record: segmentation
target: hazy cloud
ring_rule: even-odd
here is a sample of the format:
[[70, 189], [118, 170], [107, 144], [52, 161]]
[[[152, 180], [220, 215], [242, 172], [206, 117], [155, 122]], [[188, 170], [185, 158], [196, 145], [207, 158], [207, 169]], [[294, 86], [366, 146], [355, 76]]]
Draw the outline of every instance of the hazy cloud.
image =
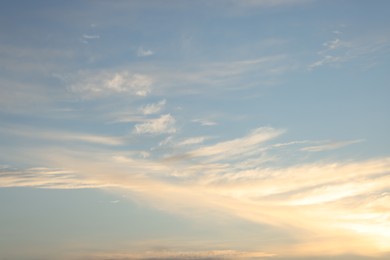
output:
[[140, 108], [141, 113], [145, 115], [155, 114], [160, 112], [162, 110], [166, 103], [166, 100], [164, 99], [157, 103], [149, 104], [146, 105]]
[[[284, 167], [280, 166], [270, 166], [264, 167], [262, 159], [267, 159], [267, 147], [263, 144], [282, 134], [282, 130], [270, 128], [256, 128], [245, 136], [199, 147], [179, 156], [174, 160], [152, 160], [147, 157], [141, 158], [139, 153], [110, 152], [57, 150], [54, 157], [51, 151], [40, 151], [40, 157], [46, 157], [46, 161], [63, 170], [57, 171], [50, 168], [36, 170], [15, 171], [2, 167], [0, 181], [2, 187], [82, 188], [97, 187], [110, 187], [118, 190], [122, 193], [127, 190], [147, 205], [190, 218], [196, 213], [197, 218], [202, 216], [207, 219], [224, 215], [228, 215], [258, 223], [275, 226], [293, 238], [295, 242], [288, 245], [280, 244], [272, 253], [284, 255], [319, 254], [330, 251], [341, 254], [353, 252], [359, 254], [386, 252], [390, 247], [383, 241], [388, 241], [390, 232], [389, 212], [390, 198], [389, 187], [390, 179], [390, 158], [380, 158], [356, 162], [351, 161], [317, 162], [298, 164]], [[172, 131], [174, 119], [168, 114], [135, 128], [140, 133], [154, 134]], [[234, 253], [231, 258], [245, 257], [246, 254]], [[225, 259], [230, 257], [226, 253], [218, 256]], [[244, 168], [240, 166], [243, 162], [251, 160]], [[283, 149], [284, 145], [272, 149]], [[166, 258], [175, 257], [174, 253]], [[348, 245], [342, 242], [348, 241]]]
[[212, 126], [217, 125], [217, 123], [213, 121], [205, 119], [195, 119], [191, 121], [197, 123], [198, 123], [204, 126]]
[[252, 152], [256, 152], [259, 148], [259, 144], [263, 143], [276, 137], [282, 133], [283, 131], [270, 128], [259, 128], [254, 130], [248, 135], [244, 137], [219, 143], [209, 146], [202, 147], [189, 153], [190, 156], [199, 157], [206, 157], [209, 159], [217, 160], [222, 159], [232, 159], [237, 156], [242, 158], [246, 156], [251, 155]]
[[70, 85], [70, 90], [75, 93], [79, 93], [88, 98], [98, 97], [113, 94], [132, 94], [138, 96], [144, 96], [148, 95], [151, 91], [151, 86], [153, 82], [152, 78], [146, 75], [136, 73], [132, 74], [128, 72], [124, 71], [122, 72], [111, 73], [109, 72], [94, 73], [88, 72], [81, 72], [79, 76], [78, 82]]
[[53, 141], [68, 142], [82, 142], [94, 144], [98, 144], [116, 146], [125, 144], [125, 139], [118, 137], [99, 135], [80, 133], [62, 131], [54, 130], [41, 130], [36, 128], [28, 127], [21, 125], [12, 125], [14, 126], [0, 127], [0, 133], [11, 135], [15, 135], [21, 137], [33, 139], [37, 139]]
[[137, 52], [137, 56], [140, 57], [144, 57], [153, 55], [155, 53], [151, 50], [145, 50], [142, 46], [138, 48]]
[[353, 141], [335, 142], [331, 142], [319, 145], [305, 147], [300, 150], [304, 151], [313, 152], [318, 152], [336, 149], [340, 148], [353, 144], [359, 143], [363, 141], [364, 140], [351, 140]]
[[274, 256], [273, 254], [262, 252], [239, 251], [235, 250], [218, 250], [198, 251], [194, 251], [162, 250], [154, 251], [150, 250], [146, 252], [132, 253], [108, 253], [97, 255], [92, 256], [97, 259], [129, 259], [152, 260], [156, 260], [179, 259], [185, 260], [190, 259], [207, 260], [216, 259], [247, 259], [266, 258]]
[[293, 5], [297, 5], [309, 3], [314, 1], [312, 0], [239, 0], [234, 2], [241, 5], [246, 5], [254, 7], [265, 7]]
[[173, 117], [169, 114], [165, 114], [160, 117], [155, 119], [151, 119], [144, 123], [140, 124], [136, 124], [134, 128], [134, 132], [138, 134], [157, 134], [174, 133], [176, 132], [175, 123], [176, 121], [174, 117]]
[[201, 136], [199, 137], [194, 137], [186, 139], [182, 141], [177, 144], [179, 146], [191, 145], [203, 143], [205, 141], [206, 137], [205, 136]]
[[49, 168], [31, 168], [23, 170], [10, 168], [6, 166], [0, 168], [0, 187], [34, 187], [38, 188], [59, 189], [70, 189], [93, 188], [102, 188], [108, 186], [98, 181], [88, 179], [84, 179], [79, 176], [74, 172], [66, 170], [61, 169]]
[[101, 37], [98, 35], [93, 35], [83, 34], [83, 38], [88, 40], [93, 39], [98, 39]]

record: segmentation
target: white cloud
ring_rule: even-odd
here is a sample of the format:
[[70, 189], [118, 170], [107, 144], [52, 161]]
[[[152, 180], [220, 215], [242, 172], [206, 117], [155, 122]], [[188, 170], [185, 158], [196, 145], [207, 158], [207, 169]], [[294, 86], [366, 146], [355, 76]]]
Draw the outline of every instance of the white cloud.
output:
[[[216, 260], [225, 259], [229, 260], [232, 259], [255, 259], [259, 258], [263, 259], [274, 256], [274, 254], [257, 251], [249, 251], [227, 250], [210, 250], [204, 251], [176, 250], [172, 250], [167, 249], [163, 250], [150, 250], [142, 252], [122, 253], [114, 252], [116, 253], [101, 253], [97, 255], [95, 253], [93, 256], [94, 259], [129, 259], [148, 260], [155, 259], [153, 260], [164, 259], [162, 260], [171, 259], [189, 260], [192, 259], [205, 260], [218, 259]], [[86, 258], [91, 258], [87, 256]]]
[[101, 37], [98, 35], [93, 35], [83, 34], [83, 38], [86, 39], [90, 40], [91, 39], [98, 39]]
[[213, 121], [206, 119], [195, 119], [191, 121], [197, 123], [198, 123], [204, 126], [213, 126], [218, 124], [214, 121]]
[[317, 67], [318, 67], [322, 66], [326, 64], [330, 64], [335, 63], [341, 60], [341, 59], [342, 58], [338, 57], [328, 55], [322, 58], [322, 59], [315, 62], [309, 65], [309, 70], [311, 70]]
[[237, 0], [236, 3], [243, 5], [262, 7], [282, 6], [289, 5], [297, 5], [309, 3], [313, 1], [314, 0]]
[[14, 126], [2, 127], [0, 129], [0, 133], [4, 133], [8, 135], [16, 135], [20, 137], [53, 141], [62, 142], [83, 142], [93, 144], [100, 144], [114, 146], [122, 145], [126, 142], [123, 138], [110, 136], [79, 133], [62, 131], [54, 130], [43, 130], [24, 126], [20, 125], [12, 125]]
[[[345, 53], [347, 49], [351, 47], [351, 44], [345, 41], [338, 38], [336, 38], [336, 39], [324, 42], [322, 45], [326, 48], [318, 52], [318, 54], [321, 58], [318, 61], [314, 62], [308, 66], [308, 69], [311, 70], [324, 65], [331, 64], [336, 64], [348, 60], [348, 59]], [[340, 50], [344, 50], [344, 52], [340, 52]]]
[[90, 40], [95, 40], [100, 39], [100, 36], [98, 35], [94, 35], [84, 34], [83, 34], [81, 39], [80, 37], [80, 41], [85, 44], [88, 44]]
[[159, 147], [169, 145], [173, 143], [173, 137], [171, 136], [169, 136], [165, 138], [161, 141], [160, 141], [158, 145]]
[[155, 119], [151, 119], [144, 123], [140, 124], [136, 124], [134, 128], [134, 132], [138, 134], [159, 134], [170, 133], [174, 133], [176, 132], [175, 123], [176, 122], [174, 117], [173, 117], [169, 114], [165, 114], [160, 117]]
[[150, 157], [150, 153], [146, 151], [141, 151], [139, 154], [141, 158], [145, 159]]
[[41, 168], [31, 168], [24, 170], [14, 169], [7, 167], [2, 167], [0, 170], [0, 187], [32, 187], [54, 189], [67, 189], [98, 188], [102, 188], [108, 186], [98, 181], [89, 179], [85, 179], [81, 178], [74, 172], [61, 169], [49, 168], [39, 167]]
[[198, 137], [194, 137], [186, 139], [182, 141], [177, 144], [178, 146], [182, 146], [198, 144], [203, 143], [205, 141], [206, 137], [202, 136]]
[[141, 45], [137, 51], [137, 56], [140, 57], [144, 57], [153, 55], [155, 53], [151, 50], [145, 50]]
[[[390, 239], [390, 206], [389, 182], [390, 158], [379, 158], [363, 161], [342, 161], [306, 163], [287, 166], [276, 165], [267, 167], [262, 164], [267, 157], [264, 143], [280, 135], [283, 131], [271, 128], [257, 128], [245, 136], [194, 149], [176, 160], [160, 160], [141, 158], [139, 151], [132, 153], [118, 152], [83, 151], [66, 150], [53, 152], [49, 150], [29, 153], [31, 157], [36, 156], [62, 170], [55, 174], [53, 170], [28, 170], [24, 173], [14, 174], [7, 168], [1, 167], [0, 184], [7, 187], [22, 186], [50, 188], [73, 187], [116, 187], [122, 194], [127, 190], [144, 204], [189, 218], [193, 217], [218, 220], [219, 216], [232, 216], [256, 223], [277, 226], [280, 232], [284, 232], [294, 241], [287, 245], [283, 243], [276, 244], [271, 253], [298, 255], [307, 254], [308, 249], [312, 255], [327, 252], [339, 253], [376, 254], [390, 250], [389, 245], [383, 242]], [[140, 133], [159, 133], [167, 130], [172, 117], [168, 114], [139, 128]], [[302, 142], [290, 142], [273, 146], [274, 150], [285, 146]], [[243, 162], [248, 164], [242, 167]]]
[[158, 113], [162, 110], [166, 103], [166, 100], [161, 100], [160, 102], [146, 105], [140, 108], [141, 113], [145, 115], [155, 114]]
[[330, 50], [333, 50], [340, 47], [341, 45], [342, 47], [342, 42], [341, 40], [337, 38], [337, 39], [330, 41], [324, 43], [323, 45]]
[[[377, 53], [384, 52], [388, 45], [388, 41], [378, 37], [377, 38], [363, 39], [348, 40], [344, 40], [339, 38], [334, 39], [323, 43], [324, 48], [318, 52], [319, 59], [308, 66], [309, 71], [310, 70], [326, 65], [339, 65], [346, 62], [356, 59], [360, 58], [362, 62], [367, 63], [372, 65], [372, 57]], [[332, 32], [339, 35], [342, 33], [338, 31]]]
[[237, 156], [241, 158], [250, 155], [255, 152], [261, 149], [260, 144], [270, 140], [280, 135], [283, 131], [270, 128], [259, 128], [254, 130], [248, 135], [244, 137], [219, 143], [209, 146], [202, 147], [189, 153], [188, 155], [196, 157], [206, 157], [212, 160], [229, 159], [233, 159]]
[[315, 152], [319, 152], [323, 151], [332, 150], [340, 148], [353, 144], [359, 143], [363, 141], [364, 140], [352, 140], [354, 141], [335, 142], [331, 142], [324, 144], [312, 146], [305, 147], [301, 149], [302, 151]]
[[130, 76], [128, 73], [116, 73], [110, 78], [105, 82], [106, 87], [114, 92], [120, 93], [125, 92], [134, 91], [136, 95], [142, 96], [146, 96], [150, 91], [149, 87], [152, 83], [151, 79], [144, 75], [140, 74], [134, 74]]
[[125, 71], [121, 72], [114, 73], [106, 72], [97, 73], [97, 74], [90, 72], [82, 72], [80, 75], [80, 80], [76, 83], [71, 85], [70, 88], [71, 92], [80, 93], [88, 98], [95, 97], [103, 96], [111, 94], [127, 94], [125, 93], [133, 94], [139, 96], [144, 96], [148, 95], [151, 91], [151, 86], [153, 82], [152, 78], [146, 75], [137, 73], [131, 74], [128, 72]]
[[277, 84], [281, 79], [281, 75], [275, 72], [285, 73], [297, 68], [286, 55], [272, 55], [250, 59], [204, 63], [196, 64], [185, 64], [179, 67], [162, 67], [158, 66], [153, 69], [153, 75], [159, 81], [159, 85], [165, 90], [164, 94], [169, 92], [175, 95], [188, 95], [198, 93], [208, 93], [209, 96], [214, 91], [223, 88], [224, 91], [235, 91], [239, 89], [263, 86], [267, 86]]

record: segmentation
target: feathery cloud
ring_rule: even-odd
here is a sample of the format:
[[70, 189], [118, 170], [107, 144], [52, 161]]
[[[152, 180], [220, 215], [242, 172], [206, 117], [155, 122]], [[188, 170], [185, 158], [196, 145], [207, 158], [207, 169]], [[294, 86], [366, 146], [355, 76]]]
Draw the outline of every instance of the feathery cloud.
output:
[[203, 126], [212, 126], [217, 125], [217, 123], [213, 121], [205, 119], [195, 119], [191, 121], [197, 123], [198, 123], [202, 125]]
[[53, 141], [68, 142], [83, 142], [93, 144], [98, 144], [114, 146], [122, 145], [126, 142], [123, 138], [110, 136], [98, 135], [79, 133], [62, 131], [54, 130], [42, 130], [30, 127], [19, 125], [13, 125], [6, 127], [0, 127], [0, 132], [9, 135], [15, 135], [21, 137], [33, 139], [37, 139]]
[[88, 40], [93, 39], [98, 39], [101, 37], [98, 35], [93, 35], [83, 34], [83, 38]]
[[200, 260], [223, 259], [243, 259], [266, 258], [274, 256], [273, 254], [262, 252], [241, 251], [235, 250], [217, 250], [197, 251], [181, 250], [183, 251], [175, 250], [150, 250], [145, 252], [129, 253], [102, 253], [98, 255], [91, 256], [95, 259], [124, 259], [155, 260], [179, 259], [183, 260], [196, 259]]
[[177, 144], [179, 146], [183, 146], [190, 145], [199, 144], [204, 142], [206, 138], [205, 136], [202, 136], [198, 137], [194, 137], [186, 139], [182, 141]]
[[141, 113], [145, 115], [155, 114], [160, 112], [162, 110], [166, 103], [166, 100], [164, 99], [157, 103], [149, 104], [146, 105], [140, 108]]
[[362, 142], [364, 140], [351, 140], [353, 141], [335, 142], [331, 142], [319, 145], [305, 147], [301, 149], [302, 151], [315, 152], [319, 152], [324, 151], [337, 149], [350, 145]]
[[253, 130], [250, 134], [245, 137], [219, 143], [209, 146], [202, 147], [196, 150], [189, 153], [189, 156], [196, 157], [208, 157], [208, 159], [216, 160], [225, 159], [231, 159], [237, 157], [242, 158], [254, 152], [259, 149], [259, 144], [263, 143], [276, 137], [282, 133], [283, 131], [270, 128], [260, 128]]
[[[112, 152], [106, 153], [86, 151], [41, 152], [41, 157], [46, 156], [45, 160], [63, 171], [55, 175], [52, 170], [26, 171], [15, 173], [3, 168], [0, 183], [3, 187], [20, 186], [51, 188], [69, 187], [109, 187], [123, 192], [128, 191], [139, 200], [148, 205], [190, 218], [195, 214], [209, 219], [210, 216], [228, 215], [258, 223], [276, 227], [295, 240], [289, 245], [280, 244], [269, 252], [283, 256], [290, 255], [320, 254], [331, 251], [337, 254], [353, 253], [362, 254], [375, 254], [390, 251], [390, 246], [384, 242], [390, 240], [390, 201], [389, 184], [390, 158], [380, 158], [356, 162], [319, 162], [300, 164], [283, 167], [263, 166], [261, 159], [266, 155], [267, 148], [264, 143], [280, 135], [284, 131], [270, 128], [259, 128], [242, 137], [190, 150], [187, 154], [174, 160], [154, 160], [120, 152]], [[139, 128], [140, 133], [158, 133], [166, 131], [169, 127], [153, 126], [168, 124], [154, 122]], [[247, 160], [253, 160], [245, 168], [239, 165]], [[169, 121], [170, 115], [165, 115], [161, 121]], [[349, 240], [348, 245], [343, 245], [345, 240]], [[277, 149], [284, 146], [273, 146]]]
[[79, 93], [87, 98], [91, 98], [104, 96], [112, 94], [132, 94], [138, 96], [144, 96], [148, 95], [151, 91], [151, 86], [153, 82], [152, 78], [146, 75], [137, 73], [131, 74], [128, 72], [125, 71], [121, 72], [112, 73], [108, 72], [103, 72], [95, 74], [90, 72], [81, 72], [80, 77], [81, 79], [77, 82], [70, 85], [70, 90], [75, 93]]
[[141, 134], [159, 134], [174, 133], [176, 132], [175, 123], [176, 121], [174, 117], [173, 117], [169, 114], [165, 114], [155, 119], [151, 119], [144, 123], [134, 125], [134, 133]]
[[154, 52], [151, 50], [145, 50], [142, 46], [138, 48], [137, 52], [137, 56], [140, 57], [145, 57], [149, 56], [154, 55]]
[[246, 5], [254, 7], [267, 7], [293, 5], [297, 5], [306, 4], [311, 2], [314, 0], [239, 0], [234, 2], [241, 5]]
[[39, 167], [35, 168], [31, 168], [23, 170], [10, 168], [6, 166], [0, 167], [0, 187], [33, 187], [37, 188], [58, 189], [70, 189], [93, 188], [102, 188], [108, 186], [98, 181], [96, 181], [89, 179], [83, 179], [79, 177], [76, 173], [71, 171], [60, 169]]

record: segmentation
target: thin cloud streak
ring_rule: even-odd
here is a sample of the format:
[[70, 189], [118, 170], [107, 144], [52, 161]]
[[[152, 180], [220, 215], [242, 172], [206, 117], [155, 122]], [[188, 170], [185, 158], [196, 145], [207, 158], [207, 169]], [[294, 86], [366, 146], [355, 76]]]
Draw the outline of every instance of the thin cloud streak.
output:
[[95, 98], [107, 96], [114, 94], [129, 94], [137, 96], [147, 96], [151, 91], [151, 87], [153, 83], [153, 79], [148, 75], [137, 73], [131, 73], [127, 71], [112, 72], [104, 71], [99, 72], [80, 72], [78, 77], [69, 84], [69, 90], [74, 93], [80, 95], [85, 98]]
[[[381, 158], [359, 162], [309, 163], [280, 168], [264, 167], [261, 161], [253, 160], [260, 156], [267, 156], [255, 152], [264, 149], [264, 143], [280, 135], [283, 131], [270, 128], [258, 128], [243, 137], [198, 148], [188, 152], [186, 157], [177, 157], [173, 160], [153, 160], [146, 157], [142, 159], [121, 153], [99, 153], [88, 151], [47, 151], [43, 153], [46, 157], [45, 161], [67, 171], [62, 174], [52, 174], [48, 171], [32, 172], [28, 169], [26, 174], [14, 174], [3, 170], [1, 185], [6, 186], [26, 186], [50, 188], [73, 187], [93, 187], [114, 189], [121, 193], [128, 192], [142, 203], [159, 209], [177, 214], [190, 219], [195, 216], [228, 215], [258, 223], [270, 225], [282, 230], [295, 239], [296, 243], [288, 247], [280, 245], [268, 252], [282, 255], [286, 254], [301, 255], [303, 246], [309, 246], [312, 254], [330, 251], [340, 254], [354, 252], [360, 254], [376, 254], [390, 250], [389, 246], [382, 242], [389, 239], [390, 229], [390, 207], [389, 182], [390, 158]], [[240, 169], [238, 165], [243, 157], [254, 161], [248, 168]], [[346, 239], [350, 242], [347, 246], [340, 246]], [[188, 160], [189, 155], [197, 160]], [[78, 174], [69, 177], [70, 172]]]
[[28, 127], [20, 125], [14, 125], [12, 126], [6, 126], [0, 127], [0, 133], [8, 135], [14, 135], [25, 138], [32, 139], [39, 139], [48, 141], [73, 142], [81, 142], [93, 144], [97, 144], [113, 146], [118, 146], [126, 144], [126, 139], [121, 137], [115, 137], [109, 136], [78, 133], [62, 131], [54, 130], [51, 131], [47, 130], [41, 130], [36, 128]]
[[359, 143], [365, 141], [360, 139], [358, 140], [347, 141], [341, 142], [331, 142], [320, 145], [311, 146], [305, 147], [301, 149], [302, 151], [315, 152], [320, 152], [324, 151], [337, 149], [354, 144]]
[[136, 253], [107, 253], [96, 255], [89, 256], [95, 259], [130, 259], [155, 260], [162, 259], [160, 260], [171, 259], [180, 259], [184, 260], [189, 259], [200, 259], [198, 260], [207, 259], [209, 260], [214, 259], [260, 259], [272, 257], [275, 255], [273, 254], [262, 252], [252, 252], [232, 250], [219, 250], [197, 251], [159, 250], [161, 251], [151, 251]]

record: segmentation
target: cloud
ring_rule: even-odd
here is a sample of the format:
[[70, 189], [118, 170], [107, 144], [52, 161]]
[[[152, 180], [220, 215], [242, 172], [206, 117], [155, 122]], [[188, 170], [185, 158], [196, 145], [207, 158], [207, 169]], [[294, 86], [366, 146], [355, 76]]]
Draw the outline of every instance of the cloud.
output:
[[97, 188], [102, 188], [106, 186], [102, 183], [89, 179], [82, 179], [74, 172], [61, 169], [49, 168], [39, 167], [41, 168], [31, 168], [23, 170], [10, 168], [6, 166], [0, 167], [0, 187], [33, 187], [37, 188], [58, 189], [74, 189]]
[[175, 95], [187, 95], [199, 93], [206, 93], [209, 95], [214, 91], [222, 89], [225, 91], [243, 90], [243, 88], [247, 88], [273, 85], [280, 81], [282, 75], [274, 72], [281, 72], [285, 73], [294, 69], [296, 66], [292, 64], [287, 55], [272, 55], [250, 59], [214, 62], [209, 62], [194, 64], [180, 64], [180, 66], [158, 66], [146, 68], [158, 81], [165, 94], [169, 92]]
[[[322, 44], [324, 48], [318, 52], [319, 59], [308, 66], [308, 69], [311, 70], [326, 65], [337, 65], [356, 59], [360, 58], [364, 62], [372, 63], [372, 56], [384, 52], [388, 45], [388, 41], [377, 37], [378, 38], [365, 39], [345, 40], [338, 38], [332, 39], [334, 40], [327, 41]], [[337, 31], [332, 32], [340, 37], [341, 32]]]
[[242, 158], [255, 152], [259, 149], [259, 144], [263, 143], [276, 137], [282, 133], [283, 131], [270, 128], [260, 128], [253, 130], [250, 134], [245, 137], [219, 143], [209, 146], [202, 147], [187, 154], [192, 157], [206, 157], [210, 160], [231, 159], [237, 156]]
[[327, 49], [332, 50], [336, 49], [342, 46], [342, 42], [341, 40], [337, 38], [337, 39], [330, 41], [326, 42], [323, 44]]
[[309, 70], [311, 70], [317, 67], [323, 66], [323, 65], [327, 64], [331, 64], [336, 63], [341, 61], [342, 59], [343, 58], [334, 56], [328, 55], [327, 55], [322, 58], [322, 59], [315, 62], [309, 65]]
[[237, 0], [239, 1], [234, 1], [238, 4], [243, 5], [247, 5], [253, 7], [267, 7], [282, 6], [297, 5], [306, 4], [314, 1], [312, 0]]
[[194, 259], [203, 260], [220, 259], [245, 259], [266, 258], [274, 256], [273, 254], [262, 252], [241, 251], [235, 250], [219, 250], [197, 251], [193, 251], [163, 250], [150, 250], [146, 252], [132, 253], [107, 253], [91, 256], [95, 259], [127, 259], [152, 260], [183, 259], [181, 260]]
[[305, 147], [301, 149], [302, 151], [315, 152], [319, 152], [323, 151], [332, 150], [340, 148], [353, 144], [359, 143], [363, 141], [364, 140], [351, 140], [353, 141], [336, 142], [332, 142], [320, 145], [312, 146]]
[[91, 98], [105, 96], [112, 94], [132, 94], [138, 96], [144, 96], [148, 95], [151, 91], [151, 86], [153, 82], [152, 78], [146, 75], [137, 73], [131, 74], [125, 70], [121, 72], [112, 73], [108, 72], [95, 73], [89, 72], [81, 72], [78, 79], [76, 83], [70, 85], [70, 90], [75, 93], [79, 93], [87, 98]]
[[[127, 192], [140, 203], [190, 219], [203, 219], [218, 222], [223, 215], [277, 228], [284, 237], [291, 237], [292, 242], [288, 244], [275, 242], [272, 247], [266, 247], [266, 252], [280, 256], [300, 256], [332, 253], [337, 254], [355, 253], [365, 255], [381, 254], [389, 251], [390, 227], [390, 174], [390, 158], [378, 158], [362, 161], [344, 161], [301, 163], [285, 166], [278, 163], [264, 165], [269, 147], [273, 149], [283, 149], [284, 145], [264, 145], [282, 134], [283, 130], [265, 127], [255, 129], [244, 136], [194, 148], [185, 154], [178, 154], [174, 160], [166, 160], [166, 154], [154, 154], [150, 157], [140, 158], [139, 152], [80, 150], [58, 149], [54, 151], [46, 149], [29, 153], [32, 158], [37, 157], [54, 167], [36, 170], [13, 171], [2, 168], [0, 184], [7, 187], [17, 186], [40, 187], [44, 188], [101, 187], [117, 190], [122, 194]], [[162, 121], [170, 121], [169, 113], [140, 128], [140, 133], [160, 133], [170, 128]], [[284, 144], [302, 143], [292, 141]], [[239, 252], [231, 258], [240, 257]], [[58, 173], [54, 169], [61, 169]]]
[[94, 39], [98, 39], [101, 37], [98, 35], [93, 35], [83, 34], [83, 38], [89, 40]]
[[157, 103], [149, 104], [144, 106], [140, 108], [141, 113], [145, 115], [155, 114], [160, 112], [165, 105], [166, 104], [166, 100], [164, 99]]
[[134, 133], [141, 134], [159, 134], [174, 133], [176, 132], [175, 123], [176, 121], [174, 117], [173, 117], [169, 114], [165, 114], [160, 117], [155, 119], [151, 119], [144, 123], [140, 124], [136, 124], [134, 127]]
[[154, 52], [151, 50], [145, 50], [141, 45], [137, 51], [137, 56], [140, 57], [145, 57], [149, 56], [154, 55]]
[[177, 144], [179, 146], [183, 146], [190, 145], [199, 144], [204, 142], [206, 138], [205, 136], [201, 136], [197, 137], [194, 137], [186, 139], [182, 141]]
[[217, 123], [213, 121], [205, 119], [195, 119], [191, 121], [197, 123], [198, 123], [202, 125], [203, 126], [212, 126], [217, 125]]
[[125, 143], [125, 139], [117, 137], [98, 135], [79, 133], [62, 131], [54, 130], [43, 130], [25, 126], [19, 125], [6, 126], [0, 127], [0, 132], [9, 135], [15, 135], [21, 137], [32, 139], [38, 139], [51, 141], [70, 142], [81, 142], [93, 144], [97, 144], [115, 146], [123, 145]]
[[94, 35], [84, 34], [83, 34], [81, 39], [80, 37], [80, 41], [84, 44], [88, 44], [89, 42], [89, 40], [95, 40], [100, 39], [100, 35]]

